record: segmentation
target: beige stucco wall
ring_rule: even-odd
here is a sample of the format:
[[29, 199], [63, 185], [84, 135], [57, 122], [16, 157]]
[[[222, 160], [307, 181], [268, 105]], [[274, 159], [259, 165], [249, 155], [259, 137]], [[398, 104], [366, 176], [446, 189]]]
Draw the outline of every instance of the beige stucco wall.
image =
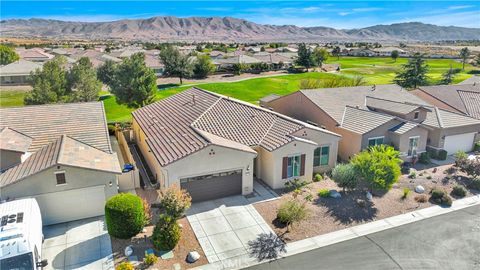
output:
[[214, 173], [223, 172], [242, 169], [242, 195], [250, 194], [253, 190], [253, 162], [256, 154], [223, 147], [214, 145], [211, 145], [199, 151], [164, 167], [164, 173], [166, 177], [166, 186], [169, 186], [173, 184], [180, 185], [180, 179]]
[[461, 134], [477, 132], [480, 132], [480, 125], [471, 125], [473, 126], [460, 127], [443, 129], [439, 129], [437, 128], [430, 131], [428, 135], [428, 140], [427, 144], [436, 148], [443, 148], [444, 144], [444, 139], [441, 137], [445, 136]]
[[384, 138], [384, 144], [390, 144], [390, 134], [389, 129], [397, 125], [402, 122], [396, 120], [392, 120], [388, 122], [364, 134], [363, 133], [361, 144], [361, 150], [368, 148], [368, 140], [371, 138], [379, 137], [383, 136]]
[[338, 150], [338, 154], [341, 160], [343, 161], [347, 161], [351, 158], [356, 154], [361, 151], [361, 145], [362, 137], [361, 135], [345, 129], [341, 128], [335, 128], [334, 132], [335, 132], [341, 135], [342, 137], [339, 143]]
[[[55, 166], [39, 173], [30, 176], [16, 183], [1, 188], [0, 195], [3, 198], [9, 197], [14, 198], [26, 197], [49, 193], [76, 189], [96, 186], [105, 185], [105, 199], [117, 194], [117, 175], [113, 173], [66, 166], [61, 166], [58, 168]], [[67, 185], [57, 185], [55, 174], [56, 171], [65, 171]], [[110, 181], [112, 184], [110, 187]]]
[[417, 151], [418, 154], [426, 151], [426, 147], [428, 134], [428, 129], [417, 127], [403, 134], [399, 134], [391, 133], [390, 137], [392, 145], [399, 151], [401, 152], [401, 157], [406, 160], [411, 158], [407, 156], [409, 147], [409, 141], [411, 137], [419, 136]]
[[1, 170], [9, 168], [21, 162], [21, 156], [24, 154], [20, 152], [8, 151], [4, 150], [0, 150], [0, 168]]

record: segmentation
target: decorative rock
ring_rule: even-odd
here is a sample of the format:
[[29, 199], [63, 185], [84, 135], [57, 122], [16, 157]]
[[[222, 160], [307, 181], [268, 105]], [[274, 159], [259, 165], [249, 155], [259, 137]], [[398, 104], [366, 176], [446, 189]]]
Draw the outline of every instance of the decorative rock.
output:
[[329, 192], [329, 196], [333, 198], [341, 198], [341, 195], [338, 191], [334, 190], [330, 190]]
[[146, 233], [147, 231], [146, 227], [145, 229], [144, 227], [142, 230], [142, 233]]
[[179, 263], [175, 263], [174, 265], [173, 263], [173, 269], [176, 270], [181, 270], [182, 269], [180, 264]]
[[183, 224], [179, 223], [178, 224], [180, 228], [183, 228]]
[[187, 262], [192, 263], [196, 262], [200, 257], [199, 253], [196, 251], [191, 251], [193, 252], [189, 252], [187, 256]]
[[372, 194], [368, 191], [367, 190], [366, 197], [370, 202], [372, 200], [373, 198]]
[[133, 253], [133, 247], [130, 245], [126, 247], [124, 251], [126, 257], [130, 257]]
[[421, 194], [425, 192], [425, 188], [423, 186], [419, 185], [415, 187], [415, 191], [416, 193], [420, 193]]

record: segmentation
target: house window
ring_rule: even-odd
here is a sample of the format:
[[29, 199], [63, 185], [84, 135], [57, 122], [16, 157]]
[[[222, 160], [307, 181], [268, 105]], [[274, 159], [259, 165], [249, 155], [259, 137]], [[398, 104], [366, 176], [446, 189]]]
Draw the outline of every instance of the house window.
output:
[[321, 146], [323, 147], [319, 147], [314, 150], [314, 166], [321, 166], [328, 165], [329, 161], [329, 146]]
[[62, 185], [66, 184], [66, 181], [65, 172], [57, 172], [55, 173], [57, 185]]
[[301, 159], [300, 155], [296, 155], [298, 156], [294, 156], [288, 157], [287, 166], [287, 178], [300, 176]]
[[383, 136], [381, 137], [369, 138], [368, 141], [368, 145], [369, 147], [383, 144], [384, 142], [384, 138]]
[[416, 121], [419, 117], [419, 113], [417, 110], [414, 114], [414, 118]]
[[408, 156], [415, 156], [417, 154], [417, 150], [419, 137], [410, 137], [409, 139], [409, 143]]

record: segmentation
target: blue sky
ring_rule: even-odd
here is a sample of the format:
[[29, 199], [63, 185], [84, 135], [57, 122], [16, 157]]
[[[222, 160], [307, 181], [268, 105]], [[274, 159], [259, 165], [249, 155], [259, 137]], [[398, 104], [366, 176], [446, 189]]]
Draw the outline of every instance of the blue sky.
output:
[[43, 18], [76, 21], [109, 21], [128, 18], [132, 19], [159, 16], [176, 16], [180, 17], [203, 16], [228, 16], [241, 18], [259, 23], [280, 25], [289, 24], [301, 26], [327, 26], [342, 29], [360, 28], [377, 24], [388, 24], [400, 22], [416, 21], [441, 25], [450, 25], [480, 28], [480, 1], [474, 1], [250, 1], [246, 0], [240, 1], [148, 1], [144, 2], [118, 1], [98, 1], [94, 2], [80, 1], [31, 1], [25, 2], [1, 0], [0, 19], [25, 18]]

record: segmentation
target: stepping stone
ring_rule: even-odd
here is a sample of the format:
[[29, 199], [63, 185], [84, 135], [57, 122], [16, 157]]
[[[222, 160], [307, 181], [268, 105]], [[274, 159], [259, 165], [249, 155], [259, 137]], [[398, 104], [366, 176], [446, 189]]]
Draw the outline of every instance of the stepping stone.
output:
[[169, 250], [171, 251], [159, 251], [160, 257], [165, 260], [172, 259], [174, 256], [173, 251]]
[[175, 263], [174, 265], [173, 263], [173, 269], [176, 270], [181, 270], [182, 268], [180, 264], [179, 263]]

